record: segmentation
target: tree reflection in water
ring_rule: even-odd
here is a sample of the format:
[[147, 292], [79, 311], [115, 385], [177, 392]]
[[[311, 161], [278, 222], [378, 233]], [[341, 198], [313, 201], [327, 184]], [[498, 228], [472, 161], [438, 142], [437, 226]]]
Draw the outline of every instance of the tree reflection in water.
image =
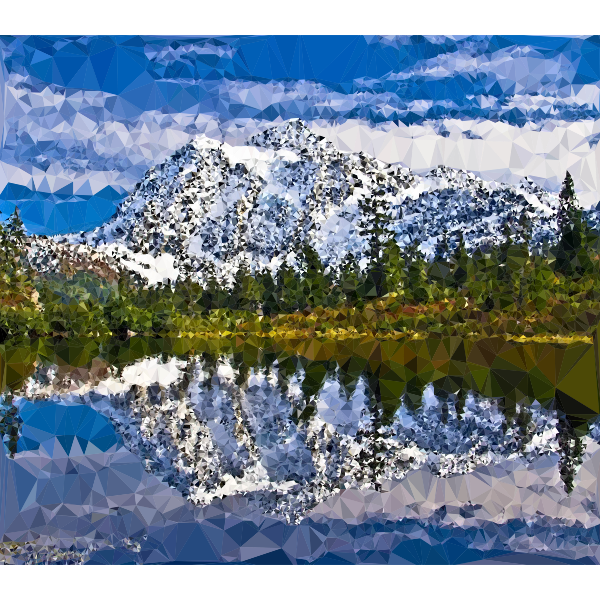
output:
[[[198, 506], [226, 497], [243, 495], [251, 506], [263, 513], [282, 516], [287, 522], [299, 522], [313, 507], [345, 488], [380, 489], [384, 483], [402, 480], [408, 472], [423, 468], [440, 477], [469, 472], [478, 466], [509, 459], [527, 462], [543, 454], [559, 455], [563, 481], [569, 490], [585, 447], [569, 419], [546, 402], [510, 403], [505, 397], [491, 398], [463, 388], [449, 391], [426, 381], [405, 383], [391, 412], [388, 380], [382, 379], [382, 366], [355, 359], [343, 361], [312, 361], [302, 356], [280, 356], [264, 351], [246, 361], [243, 353], [217, 355], [208, 353], [179, 358], [163, 354], [153, 358], [141, 358], [117, 369], [104, 371], [105, 380], [97, 382], [97, 371], [88, 370], [88, 381], [79, 380], [80, 388], [68, 390], [55, 376], [58, 367], [39, 366], [20, 391], [30, 400], [85, 403], [109, 418], [128, 449], [143, 460], [145, 467]], [[2, 429], [9, 445], [17, 439], [18, 415], [5, 410]]]

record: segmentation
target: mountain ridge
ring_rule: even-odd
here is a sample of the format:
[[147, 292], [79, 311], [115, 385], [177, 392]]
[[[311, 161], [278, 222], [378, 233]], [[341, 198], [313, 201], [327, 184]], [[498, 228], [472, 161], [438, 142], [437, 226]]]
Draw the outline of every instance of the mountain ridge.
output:
[[[363, 271], [380, 243], [393, 237], [402, 248], [416, 243], [430, 257], [444, 236], [455, 246], [461, 233], [467, 247], [501, 242], [505, 223], [516, 224], [524, 211], [532, 225], [532, 246], [556, 238], [558, 194], [547, 192], [527, 178], [518, 186], [486, 181], [466, 171], [440, 166], [421, 176], [400, 165], [389, 165], [365, 154], [338, 151], [331, 141], [314, 133], [302, 120], [294, 119], [266, 129], [248, 139], [244, 146], [232, 146], [202, 136], [191, 141], [164, 162], [148, 171], [110, 221], [90, 232], [57, 236], [37, 245], [50, 264], [53, 246], [79, 246], [78, 253], [102, 255], [104, 263], [139, 273], [149, 283], [172, 281], [188, 275], [204, 284], [208, 277], [215, 277], [220, 285], [231, 286], [238, 270], [246, 265], [251, 274], [269, 269], [273, 274], [283, 265], [299, 271], [303, 270], [298, 251], [306, 244], [316, 251], [324, 265], [335, 276], [351, 258]], [[32, 260], [42, 267], [39, 255]]]

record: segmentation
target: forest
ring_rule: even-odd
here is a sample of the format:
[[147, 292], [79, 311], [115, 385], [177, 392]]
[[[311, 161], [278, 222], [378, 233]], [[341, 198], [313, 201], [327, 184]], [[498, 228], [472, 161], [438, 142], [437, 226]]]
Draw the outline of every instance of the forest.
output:
[[110, 280], [87, 270], [41, 274], [28, 265], [27, 238], [18, 210], [0, 226], [0, 343], [7, 345], [25, 337], [107, 335], [123, 338], [133, 335], [172, 336], [198, 335], [209, 336], [252, 333], [293, 337], [327, 336], [343, 338], [351, 335], [400, 336], [454, 335], [483, 337], [503, 334], [514, 339], [537, 337], [544, 340], [585, 339], [595, 329], [600, 311], [600, 232], [589, 227], [575, 196], [572, 178], [567, 174], [560, 197], [557, 242], [534, 251], [530, 242], [531, 223], [524, 211], [518, 222], [504, 224], [504, 242], [467, 249], [462, 237], [451, 247], [447, 236], [440, 239], [433, 260], [428, 260], [415, 244], [402, 249], [393, 238], [372, 244], [368, 268], [361, 270], [352, 255], [335, 278], [308, 243], [301, 249], [302, 272], [281, 268], [274, 276], [269, 272], [251, 275], [249, 266], [237, 272], [233, 289], [222, 289], [213, 275], [203, 287], [189, 276], [172, 285], [145, 286], [125, 272]]

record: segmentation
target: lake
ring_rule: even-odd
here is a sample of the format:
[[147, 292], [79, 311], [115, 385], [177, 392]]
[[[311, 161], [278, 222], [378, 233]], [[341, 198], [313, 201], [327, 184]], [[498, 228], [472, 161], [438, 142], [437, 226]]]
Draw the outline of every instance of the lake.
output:
[[268, 366], [277, 361], [280, 371], [289, 377], [301, 365], [309, 375], [304, 387], [306, 398], [314, 395], [332, 370], [339, 370], [349, 385], [361, 375], [367, 378], [372, 400], [383, 409], [386, 417], [393, 415], [403, 399], [418, 404], [425, 386], [432, 384], [436, 392], [462, 395], [471, 391], [493, 398], [500, 398], [508, 411], [519, 403], [537, 401], [547, 407], [554, 407], [568, 415], [578, 425], [600, 413], [598, 389], [598, 344], [573, 343], [569, 344], [527, 343], [518, 344], [498, 338], [475, 340], [448, 337], [404, 342], [366, 337], [343, 340], [296, 339], [274, 341], [267, 337], [247, 336], [223, 339], [134, 337], [124, 341], [84, 337], [72, 339], [49, 338], [16, 344], [8, 350], [0, 353], [2, 384], [16, 391], [38, 366], [55, 364], [64, 377], [84, 381], [94, 377], [99, 381], [113, 370], [119, 371], [138, 360], [153, 356], [186, 358], [201, 356], [210, 361], [226, 355], [243, 371], [255, 367]]
[[[189, 548], [165, 551], [160, 562], [249, 562], [275, 552], [282, 562], [340, 561], [342, 554], [330, 550], [336, 538], [356, 547], [356, 525], [375, 528], [367, 536], [370, 545], [387, 530], [387, 555], [353, 553], [353, 562], [410, 562], [407, 549], [424, 542], [435, 562], [473, 562], [523, 550], [523, 543], [559, 535], [578, 550], [561, 551], [562, 560], [579, 560], [596, 546], [588, 539], [600, 525], [590, 494], [597, 493], [588, 475], [600, 440], [597, 347], [593, 344], [518, 344], [500, 339], [475, 340], [444, 338], [402, 342], [367, 338], [344, 340], [276, 340], [252, 337], [215, 340], [135, 337], [120, 341], [95, 338], [41, 339], [11, 347], [2, 354], [5, 407], [0, 421], [5, 442], [4, 471], [14, 470], [19, 502], [4, 513], [13, 515], [13, 525], [3, 524], [16, 543], [25, 537], [46, 548], [69, 548], [93, 563], [110, 551], [135, 562], [152, 562], [148, 536], [158, 515], [162, 528], [173, 522], [202, 530], [202, 549], [217, 520], [223, 538], [224, 516], [259, 529], [225, 544], [202, 559]], [[289, 548], [284, 540], [256, 543], [264, 526], [292, 536], [319, 534], [318, 549]], [[59, 513], [33, 518], [25, 534], [22, 519], [49, 504], [69, 507], [69, 519]], [[483, 520], [499, 529], [493, 542], [476, 548], [477, 530]], [[147, 507], [121, 505], [123, 496], [135, 489]], [[506, 527], [523, 527], [519, 544]], [[47, 482], [60, 475], [62, 483], [49, 492]], [[558, 542], [543, 542], [542, 551], [553, 553]], [[110, 511], [105, 502], [114, 496], [121, 498]], [[262, 550], [243, 554], [249, 543]], [[557, 519], [568, 529], [551, 530]], [[473, 490], [485, 480], [485, 494]], [[460, 547], [448, 550], [460, 534]], [[94, 496], [95, 486], [101, 486], [104, 495]], [[334, 535], [335, 527], [343, 527], [346, 534]]]

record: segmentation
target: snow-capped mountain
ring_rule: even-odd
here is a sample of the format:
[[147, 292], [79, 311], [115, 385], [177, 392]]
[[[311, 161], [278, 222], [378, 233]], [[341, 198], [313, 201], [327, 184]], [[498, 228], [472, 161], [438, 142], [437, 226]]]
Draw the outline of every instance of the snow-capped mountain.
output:
[[402, 166], [385, 164], [364, 154], [340, 152], [330, 141], [314, 134], [302, 120], [291, 120], [249, 138], [244, 146], [231, 146], [203, 137], [195, 139], [158, 166], [151, 168], [108, 223], [90, 232], [39, 241], [31, 259], [41, 271], [49, 269], [57, 247], [72, 253], [99, 256], [106, 264], [138, 272], [150, 283], [173, 280], [186, 274], [203, 281], [211, 274], [227, 286], [243, 263], [253, 272], [269, 269], [274, 273], [282, 263], [301, 271], [299, 251], [304, 243], [316, 250], [324, 264], [335, 274], [350, 255], [358, 261], [360, 268], [366, 268], [375, 238], [393, 236], [402, 247], [417, 242], [425, 253], [431, 255], [445, 231], [452, 246], [462, 231], [467, 247], [503, 239], [502, 229], [507, 221], [516, 223], [524, 210], [531, 216], [534, 243], [555, 236], [558, 197], [525, 179], [519, 187], [485, 181], [467, 172], [441, 166], [421, 176]]

